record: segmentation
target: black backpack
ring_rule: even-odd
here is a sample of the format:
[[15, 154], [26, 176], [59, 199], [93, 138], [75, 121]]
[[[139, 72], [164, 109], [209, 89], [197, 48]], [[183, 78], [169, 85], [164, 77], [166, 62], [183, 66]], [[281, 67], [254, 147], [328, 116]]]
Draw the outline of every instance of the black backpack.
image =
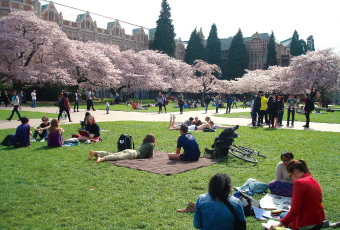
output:
[[122, 151], [126, 149], [134, 149], [134, 144], [132, 136], [126, 134], [122, 134], [119, 138], [117, 145], [118, 145], [118, 151]]
[[14, 134], [10, 134], [5, 137], [5, 138], [1, 143], [1, 145], [5, 146], [9, 146], [13, 144], [11, 142], [13, 135], [14, 137]]
[[64, 108], [65, 107], [64, 103], [64, 99], [66, 98], [62, 97], [59, 101], [58, 104], [59, 109], [60, 108]]
[[239, 198], [241, 202], [243, 207], [245, 217], [246, 216], [252, 216], [256, 215], [254, 213], [253, 207], [260, 208], [260, 203], [251, 197], [239, 191], [240, 198]]

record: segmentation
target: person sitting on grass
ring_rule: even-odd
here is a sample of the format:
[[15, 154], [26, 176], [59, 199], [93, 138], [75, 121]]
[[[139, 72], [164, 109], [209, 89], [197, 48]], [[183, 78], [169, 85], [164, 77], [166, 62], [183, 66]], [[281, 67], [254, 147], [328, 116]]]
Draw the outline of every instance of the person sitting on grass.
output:
[[281, 162], [279, 162], [276, 168], [275, 173], [276, 180], [269, 183], [268, 186], [272, 194], [276, 194], [282, 196], [292, 196], [293, 188], [293, 182], [289, 176], [288, 175], [286, 169], [286, 167], [290, 161], [294, 159], [293, 153], [289, 151], [288, 151], [281, 153]]
[[143, 142], [137, 150], [130, 149], [126, 149], [122, 151], [114, 153], [107, 152], [103, 151], [90, 151], [88, 158], [90, 161], [94, 155], [95, 156], [97, 157], [96, 163], [95, 161], [94, 165], [95, 164], [106, 161], [113, 161], [131, 159], [140, 159], [149, 158], [153, 157], [153, 150], [156, 145], [155, 140], [155, 136], [152, 134], [147, 134], [143, 140]]
[[32, 132], [30, 130], [30, 125], [28, 124], [29, 120], [27, 117], [23, 117], [22, 116], [21, 121], [22, 124], [18, 126], [16, 130], [16, 134], [12, 137], [12, 142], [14, 145], [14, 147], [30, 147], [30, 137], [32, 134]]
[[[246, 223], [243, 209], [241, 201], [237, 198], [230, 195], [232, 188], [231, 180], [228, 174], [217, 173], [210, 179], [209, 184], [208, 193], [203, 194], [198, 197], [196, 204], [191, 204], [195, 209], [193, 222], [193, 226], [198, 229], [234, 229], [235, 219], [236, 219], [235, 214], [242, 223], [242, 227], [237, 229], [246, 229]], [[233, 211], [230, 210], [232, 207]]]
[[96, 122], [94, 117], [91, 115], [89, 115], [86, 120], [85, 125], [86, 123], [86, 130], [88, 134], [88, 136], [82, 136], [82, 135], [79, 137], [78, 138], [79, 141], [85, 141], [90, 140], [90, 141], [95, 143], [99, 141], [100, 135], [100, 128]]
[[81, 127], [81, 129], [86, 130], [87, 124], [86, 126], [86, 121], [88, 116], [91, 115], [90, 112], [86, 112], [85, 114], [84, 121], [80, 121]]
[[52, 119], [51, 124], [47, 129], [48, 137], [48, 146], [51, 147], [61, 147], [62, 145], [62, 141], [63, 139], [62, 134], [64, 131], [60, 126], [59, 128], [59, 123], [57, 119]]
[[49, 127], [51, 123], [49, 122], [49, 118], [47, 116], [43, 116], [42, 119], [43, 123], [42, 123], [37, 127], [34, 128], [35, 131], [32, 138], [31, 142], [35, 142], [38, 135], [39, 135], [41, 139], [40, 142], [44, 142], [47, 138], [47, 130], [43, 128]]
[[[191, 161], [195, 161], [199, 159], [200, 153], [199, 147], [197, 142], [195, 138], [192, 134], [188, 133], [188, 127], [185, 123], [180, 126], [180, 131], [181, 135], [178, 139], [177, 144], [176, 153], [172, 153], [168, 154], [169, 159], [174, 160]], [[182, 154], [180, 153], [182, 146], [184, 150]]]

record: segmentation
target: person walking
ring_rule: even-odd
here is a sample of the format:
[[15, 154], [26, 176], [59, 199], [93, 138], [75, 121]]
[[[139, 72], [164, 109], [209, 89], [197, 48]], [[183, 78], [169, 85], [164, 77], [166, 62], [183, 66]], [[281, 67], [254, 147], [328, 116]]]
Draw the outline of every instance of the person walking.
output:
[[163, 96], [163, 106], [165, 110], [165, 115], [166, 113], [166, 108], [167, 100], [165, 95], [163, 93], [162, 98]]
[[282, 122], [284, 113], [284, 96], [281, 96], [279, 100], [279, 113], [278, 122], [278, 126], [282, 126]]
[[74, 112], [76, 112], [76, 108], [77, 108], [77, 112], [79, 112], [79, 105], [80, 95], [78, 90], [76, 90], [75, 97]]
[[304, 110], [305, 111], [306, 123], [303, 127], [305, 128], [309, 128], [310, 117], [310, 113], [314, 110], [314, 104], [312, 100], [311, 101], [309, 93], [306, 93], [305, 96], [306, 102]]
[[60, 117], [62, 117], [63, 110], [64, 112], [65, 110], [69, 119], [69, 122], [72, 122], [69, 111], [70, 111], [70, 106], [68, 97], [68, 93], [64, 92], [66, 93], [63, 93], [63, 98], [61, 98], [60, 102], [59, 100], [59, 105], [60, 109], [58, 117], [58, 122], [60, 121]]
[[20, 104], [19, 100], [18, 95], [15, 94], [17, 93], [14, 89], [13, 93], [13, 97], [12, 100], [13, 108], [11, 116], [6, 120], [11, 121], [12, 117], [13, 119], [14, 113], [15, 112], [16, 112], [19, 118], [19, 122], [21, 120], [21, 116], [18, 110], [18, 107], [20, 110], [21, 106], [20, 108]]
[[31, 108], [36, 108], [36, 90], [34, 89], [31, 94]]
[[220, 94], [218, 94], [215, 98], [216, 112], [217, 114], [218, 112], [219, 105], [220, 103]]
[[210, 101], [210, 97], [208, 94], [204, 99], [204, 101], [206, 109], [205, 113], [207, 113], [207, 111]]
[[293, 94], [291, 94], [289, 99], [287, 100], [287, 104], [289, 105], [288, 109], [287, 118], [287, 125], [285, 126], [289, 126], [290, 114], [292, 114], [291, 126], [294, 126], [294, 122], [295, 110], [295, 106], [297, 106], [297, 100], [295, 99]]
[[162, 111], [163, 101], [163, 98], [161, 93], [160, 91], [157, 98], [159, 110], [158, 113], [159, 115]]
[[227, 106], [226, 113], [230, 113], [231, 109], [232, 101], [233, 103], [233, 99], [230, 94], [227, 99]]
[[182, 93], [180, 93], [180, 96], [178, 98], [178, 104], [180, 108], [180, 114], [183, 114], [184, 98], [184, 97]]
[[247, 106], [247, 100], [246, 96], [244, 96], [243, 101], [243, 108], [244, 110]]
[[234, 95], [232, 105], [232, 109], [234, 106], [234, 104], [237, 109], [237, 99]]

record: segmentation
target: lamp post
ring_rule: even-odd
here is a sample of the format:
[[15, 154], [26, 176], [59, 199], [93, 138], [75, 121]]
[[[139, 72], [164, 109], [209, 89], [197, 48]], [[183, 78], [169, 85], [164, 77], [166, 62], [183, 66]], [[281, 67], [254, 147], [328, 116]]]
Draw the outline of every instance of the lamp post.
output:
[[56, 101], [59, 101], [59, 79], [60, 73], [58, 72], [56, 73], [57, 79], [57, 88], [58, 96], [58, 100]]

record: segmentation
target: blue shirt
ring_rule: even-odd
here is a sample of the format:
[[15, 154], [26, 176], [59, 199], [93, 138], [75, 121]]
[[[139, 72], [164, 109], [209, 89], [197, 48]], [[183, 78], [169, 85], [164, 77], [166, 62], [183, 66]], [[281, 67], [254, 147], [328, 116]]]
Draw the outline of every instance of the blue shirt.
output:
[[[194, 227], [198, 229], [222, 229], [233, 230], [235, 217], [226, 205], [222, 202], [217, 199], [215, 200], [212, 199], [209, 193], [204, 194], [200, 195], [196, 203], [193, 224]], [[243, 221], [245, 220], [244, 213], [241, 201], [237, 198], [232, 196], [228, 196], [228, 200], [230, 204], [234, 207], [236, 213], [239, 219]]]
[[25, 146], [25, 147], [30, 145], [30, 125], [28, 124], [22, 124], [17, 127], [15, 136], [12, 138], [12, 142], [15, 143], [19, 143], [23, 146]]
[[187, 160], [196, 160], [199, 158], [200, 154], [200, 152], [199, 147], [195, 138], [192, 134], [188, 133], [184, 134], [178, 138], [177, 148], [179, 148], [183, 147], [185, 156]]

